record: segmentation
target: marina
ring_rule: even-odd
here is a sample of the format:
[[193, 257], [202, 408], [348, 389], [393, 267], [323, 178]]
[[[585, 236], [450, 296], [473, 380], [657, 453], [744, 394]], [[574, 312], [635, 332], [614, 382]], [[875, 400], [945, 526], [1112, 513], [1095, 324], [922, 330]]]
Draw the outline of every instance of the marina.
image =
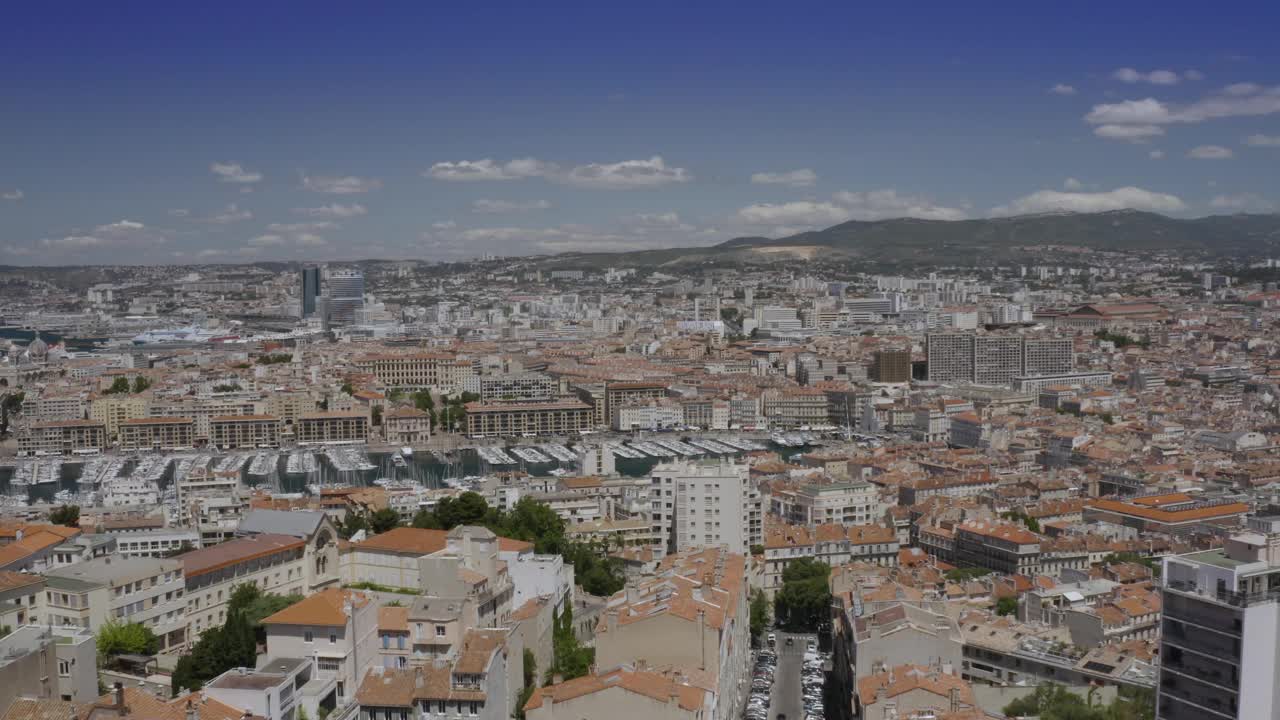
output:
[[535, 448], [529, 447], [516, 447], [511, 449], [511, 453], [515, 455], [526, 462], [537, 463], [544, 463], [551, 462], [551, 458], [545, 455]]
[[565, 446], [560, 444], [544, 444], [538, 446], [543, 452], [556, 460], [560, 462], [575, 462], [578, 456]]

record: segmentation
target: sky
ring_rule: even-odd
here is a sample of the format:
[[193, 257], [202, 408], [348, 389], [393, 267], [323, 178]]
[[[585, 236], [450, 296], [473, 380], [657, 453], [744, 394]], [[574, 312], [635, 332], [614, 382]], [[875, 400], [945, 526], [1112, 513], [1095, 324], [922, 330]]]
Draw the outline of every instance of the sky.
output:
[[230, 263], [263, 260], [425, 259], [710, 245], [743, 235], [781, 236], [850, 220], [913, 217], [947, 220], [1066, 210], [1143, 209], [1181, 217], [1280, 210], [1280, 3], [692, 3], [329, 3], [304, 3], [23, 3], [7, 8], [0, 30], [0, 263], [21, 265]]

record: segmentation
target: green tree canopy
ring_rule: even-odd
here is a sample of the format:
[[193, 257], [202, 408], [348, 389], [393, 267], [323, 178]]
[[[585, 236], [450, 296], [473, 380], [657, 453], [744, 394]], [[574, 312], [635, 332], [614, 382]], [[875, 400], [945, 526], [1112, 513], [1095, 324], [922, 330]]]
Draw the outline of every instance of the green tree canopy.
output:
[[101, 655], [110, 656], [126, 654], [152, 655], [159, 649], [159, 640], [150, 629], [139, 623], [118, 623], [110, 620], [99, 629], [96, 640], [98, 650]]
[[80, 509], [78, 505], [63, 505], [52, 510], [49, 514], [49, 521], [52, 523], [69, 527], [79, 527]]
[[831, 596], [828, 583], [830, 567], [824, 563], [813, 558], [801, 558], [789, 563], [783, 571], [783, 585], [775, 598], [775, 616], [782, 627], [793, 632], [816, 632], [821, 624], [830, 621]]
[[400, 526], [400, 516], [396, 511], [389, 508], [385, 508], [375, 511], [368, 519], [368, 524], [370, 531], [375, 534], [383, 533]]

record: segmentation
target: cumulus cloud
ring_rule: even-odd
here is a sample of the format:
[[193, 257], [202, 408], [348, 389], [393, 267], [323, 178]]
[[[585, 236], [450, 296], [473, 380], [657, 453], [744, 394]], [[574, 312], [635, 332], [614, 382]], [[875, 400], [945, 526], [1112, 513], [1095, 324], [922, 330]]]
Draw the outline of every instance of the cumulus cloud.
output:
[[991, 215], [1002, 216], [1064, 211], [1085, 213], [1131, 209], [1158, 212], [1177, 212], [1186, 208], [1185, 203], [1177, 196], [1149, 191], [1141, 188], [1129, 186], [1101, 192], [1068, 192], [1053, 190], [1042, 190], [1017, 199], [1008, 204], [992, 208]]
[[330, 194], [361, 194], [371, 192], [381, 188], [382, 182], [378, 179], [353, 176], [313, 176], [304, 174], [302, 178], [302, 185], [305, 189], [315, 192]]
[[1187, 154], [1189, 158], [1205, 160], [1214, 160], [1229, 159], [1234, 156], [1233, 151], [1229, 148], [1217, 145], [1203, 145], [1192, 148]]
[[1133, 68], [1125, 67], [1114, 71], [1112, 75], [1115, 79], [1128, 84], [1145, 83], [1157, 85], [1175, 85], [1182, 79], [1177, 72], [1166, 70], [1155, 70], [1144, 73]]
[[1164, 159], [1165, 155], [1164, 151], [1159, 149], [1155, 149], [1148, 152], [1149, 158], [1158, 160], [1159, 159]]
[[1077, 179], [1073, 177], [1069, 177], [1064, 180], [1063, 186], [1066, 190], [1075, 191], [1083, 188], [1083, 184]]
[[448, 221], [440, 221], [432, 224], [432, 229], [440, 231], [456, 229], [457, 225], [455, 221], [450, 220]]
[[1266, 88], [1247, 83], [1242, 83], [1186, 105], [1173, 105], [1150, 97], [1138, 100], [1129, 100], [1095, 105], [1084, 117], [1085, 122], [1098, 126], [1140, 126], [1145, 127], [1175, 124], [1194, 124], [1221, 118], [1262, 116], [1280, 113], [1280, 86]]
[[963, 209], [938, 205], [925, 198], [899, 194], [895, 189], [882, 189], [866, 192], [836, 192], [829, 201], [808, 200], [774, 204], [766, 203], [756, 204], [739, 209], [734, 217], [737, 222], [751, 226], [790, 230], [829, 226], [851, 220], [867, 221], [894, 218], [910, 218], [934, 220], [959, 220], [968, 217]]
[[43, 238], [39, 243], [46, 248], [63, 249], [87, 248], [99, 246], [106, 244], [105, 240], [96, 236], [86, 235], [77, 235], [58, 238]]
[[236, 203], [230, 203], [223, 210], [212, 215], [205, 219], [206, 222], [217, 224], [228, 224], [248, 220], [253, 218], [252, 212], [246, 209], [240, 209]]
[[1203, 80], [1205, 76], [1203, 72], [1195, 69], [1189, 69], [1183, 72], [1183, 76], [1186, 80], [1195, 81]]
[[184, 218], [190, 216], [190, 212], [188, 209], [180, 208], [177, 208], [168, 210], [168, 214], [172, 217]]
[[17, 201], [22, 200], [25, 196], [21, 189], [16, 189], [0, 193], [0, 199], [8, 201]]
[[1065, 96], [1077, 95], [1077, 90], [1074, 86], [1067, 84], [1059, 83], [1052, 86], [1048, 91], [1053, 94]]
[[285, 239], [282, 235], [276, 234], [263, 234], [250, 239], [247, 241], [250, 246], [275, 246], [285, 244]]
[[1221, 194], [1211, 198], [1210, 207], [1217, 209], [1240, 211], [1270, 212], [1276, 209], [1276, 204], [1256, 194], [1247, 192], [1235, 194]]
[[661, 156], [654, 156], [646, 160], [626, 160], [614, 163], [592, 163], [575, 167], [562, 179], [569, 184], [584, 188], [613, 190], [658, 187], [663, 185], [684, 183], [693, 180], [692, 175], [684, 168], [667, 166]]
[[267, 226], [268, 230], [279, 233], [290, 233], [313, 232], [338, 228], [337, 224], [331, 221], [315, 221], [313, 222], [281, 223], [272, 223]]
[[1155, 137], [1162, 136], [1166, 133], [1162, 127], [1155, 125], [1128, 125], [1108, 124], [1099, 126], [1094, 128], [1094, 134], [1102, 138], [1122, 140], [1138, 143], [1146, 142]]
[[1244, 139], [1245, 145], [1259, 147], [1280, 147], [1280, 135], [1275, 135], [1253, 134]]
[[304, 216], [318, 218], [349, 218], [366, 215], [368, 209], [363, 205], [356, 203], [347, 205], [333, 203], [325, 206], [306, 208], [294, 208], [293, 212]]
[[783, 172], [759, 172], [751, 175], [750, 180], [752, 184], [778, 184], [793, 187], [810, 187], [816, 184], [818, 177], [813, 170], [805, 168]]
[[472, 202], [472, 212], [495, 214], [551, 209], [551, 203], [546, 200], [520, 201], [511, 201], [492, 199], [479, 199]]
[[219, 182], [242, 184], [250, 184], [260, 182], [264, 176], [259, 172], [246, 170], [241, 164], [230, 162], [226, 163], [215, 162], [210, 165], [210, 170], [217, 178]]
[[490, 158], [485, 159], [438, 162], [432, 165], [423, 175], [438, 180], [459, 182], [503, 181], [542, 176], [549, 176], [557, 171], [556, 165], [530, 157], [514, 159], [505, 163], [499, 163]]

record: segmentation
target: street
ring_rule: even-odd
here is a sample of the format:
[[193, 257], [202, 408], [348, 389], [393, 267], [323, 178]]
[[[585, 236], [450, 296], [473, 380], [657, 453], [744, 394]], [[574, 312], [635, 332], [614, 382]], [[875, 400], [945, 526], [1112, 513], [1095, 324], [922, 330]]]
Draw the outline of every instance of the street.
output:
[[[813, 636], [778, 632], [776, 642], [777, 664], [770, 702], [769, 720], [775, 720], [780, 715], [785, 715], [786, 720], [804, 720], [802, 680], [801, 674], [806, 644]], [[786, 644], [789, 638], [793, 640], [791, 645]]]

